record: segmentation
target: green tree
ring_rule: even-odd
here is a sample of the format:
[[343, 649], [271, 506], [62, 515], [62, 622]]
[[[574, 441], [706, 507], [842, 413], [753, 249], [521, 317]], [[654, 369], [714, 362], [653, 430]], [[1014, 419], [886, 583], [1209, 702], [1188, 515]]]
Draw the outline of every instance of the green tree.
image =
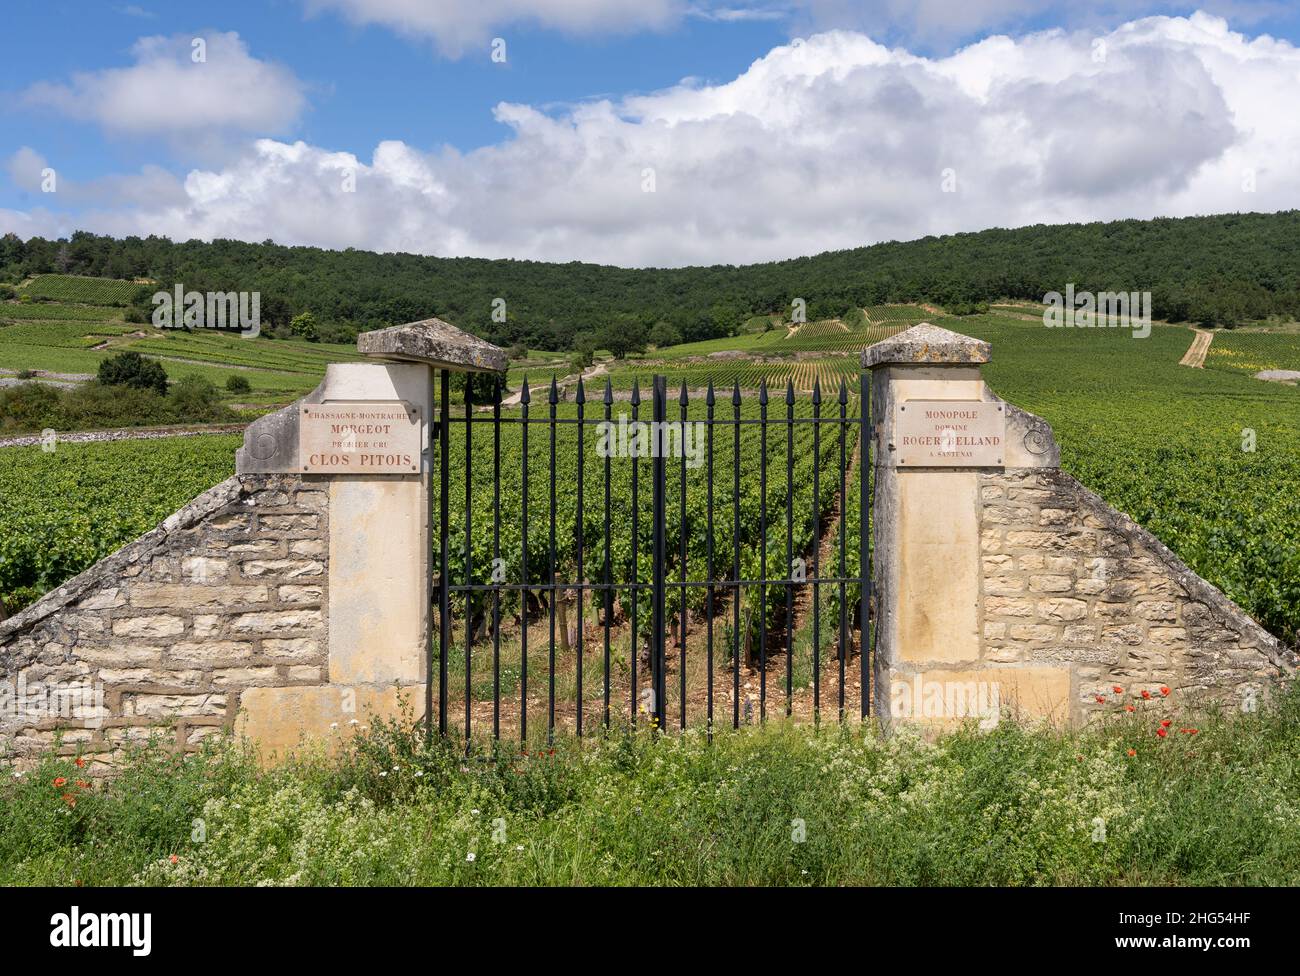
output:
[[164, 368], [158, 361], [142, 357], [138, 352], [125, 351], [101, 360], [98, 371], [98, 381], [103, 386], [125, 386], [137, 389], [151, 391], [159, 395], [165, 395], [167, 391], [168, 381]]
[[659, 321], [651, 328], [648, 337], [648, 341], [657, 348], [661, 349], [682, 343], [682, 334], [671, 323], [664, 321]]
[[593, 364], [598, 345], [597, 337], [592, 332], [581, 332], [576, 334], [573, 341], [574, 359], [575, 364], [584, 369], [589, 367]]
[[609, 349], [616, 359], [624, 359], [630, 353], [645, 351], [645, 326], [633, 316], [618, 316], [601, 332], [600, 345]]
[[310, 342], [319, 342], [319, 333], [315, 316], [311, 311], [305, 311], [292, 318], [290, 325], [290, 331], [295, 337], [304, 339]]

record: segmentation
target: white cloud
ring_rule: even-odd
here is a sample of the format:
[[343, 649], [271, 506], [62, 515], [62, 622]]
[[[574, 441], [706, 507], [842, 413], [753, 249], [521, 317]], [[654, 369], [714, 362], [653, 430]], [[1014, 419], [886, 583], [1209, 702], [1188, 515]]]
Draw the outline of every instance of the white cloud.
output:
[[[180, 199], [132, 207], [106, 205], [82, 213], [81, 226], [114, 233], [163, 233], [179, 239], [223, 237], [442, 254], [595, 261], [631, 265], [745, 262], [993, 226], [1250, 210], [1269, 211], [1300, 206], [1300, 50], [1285, 42], [1233, 33], [1222, 20], [1199, 14], [1187, 19], [1151, 18], [1126, 24], [1105, 36], [1105, 58], [1097, 61], [1091, 34], [1050, 31], [1015, 39], [995, 36], [942, 59], [922, 58], [851, 32], [830, 32], [776, 48], [725, 85], [685, 84], [656, 94], [583, 104], [556, 117], [526, 105], [501, 103], [495, 113], [513, 137], [473, 152], [421, 152], [401, 142], [382, 142], [368, 161], [306, 144], [260, 139], [226, 167], [190, 172]], [[944, 170], [955, 170], [957, 193], [942, 192]], [[642, 192], [645, 170], [654, 170], [655, 193]], [[1254, 171], [1258, 191], [1242, 192], [1248, 169]], [[355, 193], [342, 189], [350, 173], [355, 175]]]
[[[792, 22], [797, 29], [857, 29], [876, 36], [888, 36], [943, 48], [967, 38], [997, 31], [1021, 31], [1034, 24], [1046, 21], [1068, 28], [1101, 31], [1124, 20], [1159, 13], [1181, 13], [1189, 6], [1186, 0], [1079, 0], [791, 0]], [[1252, 23], [1291, 15], [1287, 0], [1202, 0], [1200, 8], [1238, 23]]]
[[136, 174], [113, 174], [87, 181], [74, 180], [61, 173], [43, 155], [24, 145], [9, 157], [4, 166], [14, 185], [28, 194], [48, 194], [47, 200], [62, 207], [101, 206], [155, 208], [162, 205], [183, 205], [188, 199], [182, 181], [163, 168], [155, 165], [146, 165]]
[[687, 11], [688, 15], [699, 19], [726, 23], [750, 21], [775, 21], [788, 19], [790, 12], [789, 8], [784, 6], [726, 7], [715, 7], [701, 6], [691, 8]]
[[574, 34], [613, 33], [650, 29], [663, 29], [678, 23], [686, 10], [685, 0], [470, 0], [304, 0], [309, 13], [336, 11], [356, 24], [385, 26], [411, 36], [432, 38], [444, 54], [461, 57], [470, 47], [486, 45], [495, 31], [519, 27], [541, 27]]
[[70, 118], [91, 122], [114, 134], [136, 136], [162, 136], [188, 140], [218, 137], [228, 133], [263, 134], [285, 132], [301, 113], [306, 103], [302, 84], [287, 68], [253, 58], [237, 32], [207, 32], [142, 38], [133, 46], [134, 65], [76, 74], [66, 83], [38, 82], [21, 93], [21, 101], [30, 107], [52, 109]]

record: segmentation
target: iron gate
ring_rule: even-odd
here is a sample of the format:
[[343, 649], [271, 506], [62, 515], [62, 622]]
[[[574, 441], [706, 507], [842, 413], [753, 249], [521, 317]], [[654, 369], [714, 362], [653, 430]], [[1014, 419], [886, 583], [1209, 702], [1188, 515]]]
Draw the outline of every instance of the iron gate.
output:
[[[426, 675], [425, 728], [447, 734], [453, 711], [462, 711], [465, 740], [489, 720], [494, 738], [513, 722], [523, 743], [543, 710], [529, 668], [544, 667], [546, 738], [557, 728], [557, 705], [575, 734], [582, 736], [593, 711], [604, 728], [621, 715], [629, 722], [652, 721], [661, 729], [701, 720], [713, 734], [717, 675], [731, 678], [722, 691], [734, 727], [751, 720], [756, 680], [759, 722], [768, 716], [770, 672], [783, 681], [784, 714], [794, 715], [796, 699], [821, 720], [823, 672], [837, 685], [837, 716], [845, 720], [855, 629], [858, 636], [857, 708], [864, 719], [870, 710], [871, 592], [871, 437], [854, 436], [870, 431], [869, 375], [861, 373], [854, 394], [842, 379], [833, 401], [824, 405], [819, 382], [801, 399], [790, 382], [775, 405], [764, 382], [746, 399], [738, 380], [719, 398], [710, 380], [701, 400], [682, 384], [672, 411], [666, 378], [652, 378], [647, 426], [639, 383], [617, 396], [608, 377], [595, 412], [580, 378], [571, 404], [553, 377], [539, 412], [526, 378], [518, 395], [506, 401], [500, 377], [486, 391], [464, 376], [464, 416], [453, 416], [451, 375], [442, 372], [435, 434], [438, 478], [431, 488], [430, 516], [439, 526], [432, 600], [438, 611]], [[797, 666], [812, 668], [809, 687], [795, 686], [796, 631], [811, 645]], [[811, 623], [796, 629], [796, 604], [811, 600]], [[688, 659], [703, 654], [703, 674], [688, 675]], [[822, 627], [827, 592], [837, 619]], [[823, 654], [824, 628], [835, 643], [833, 660]], [[544, 661], [535, 653], [538, 640], [545, 643]], [[566, 625], [571, 602], [577, 627]], [[569, 687], [557, 693], [557, 673]], [[588, 456], [594, 432], [597, 456]]]

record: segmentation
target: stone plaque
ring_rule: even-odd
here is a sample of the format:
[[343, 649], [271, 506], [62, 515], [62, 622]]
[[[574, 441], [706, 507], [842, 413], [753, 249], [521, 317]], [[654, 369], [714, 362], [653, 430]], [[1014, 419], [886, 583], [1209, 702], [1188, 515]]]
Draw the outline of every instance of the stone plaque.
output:
[[300, 405], [299, 428], [299, 463], [303, 473], [328, 474], [387, 474], [402, 475], [419, 474], [422, 446], [419, 410], [404, 401], [383, 402], [343, 402]]
[[901, 467], [997, 467], [1003, 464], [1006, 429], [1005, 408], [1003, 404], [983, 401], [951, 401], [909, 400], [896, 407], [894, 437], [897, 465]]

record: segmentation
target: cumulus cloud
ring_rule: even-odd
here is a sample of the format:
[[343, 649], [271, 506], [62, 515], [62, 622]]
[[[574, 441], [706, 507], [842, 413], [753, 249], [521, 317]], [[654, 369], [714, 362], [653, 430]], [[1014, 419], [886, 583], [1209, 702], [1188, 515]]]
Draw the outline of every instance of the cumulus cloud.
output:
[[469, 47], [485, 45], [495, 31], [515, 27], [542, 27], [579, 35], [666, 28], [678, 22], [687, 10], [684, 0], [472, 0], [304, 0], [309, 13], [333, 11], [358, 24], [384, 26], [412, 36], [433, 38], [444, 55], [461, 56]]
[[51, 109], [73, 119], [95, 123], [112, 134], [192, 139], [233, 132], [263, 135], [284, 132], [299, 117], [305, 105], [304, 85], [287, 68], [254, 58], [237, 32], [208, 32], [142, 38], [132, 47], [133, 65], [75, 74], [68, 82], [38, 82], [21, 93], [20, 100], [29, 107]]
[[92, 180], [73, 180], [62, 174], [42, 155], [30, 147], [22, 146], [5, 161], [4, 168], [15, 186], [29, 194], [47, 194], [51, 203], [57, 202], [61, 207], [93, 206], [98, 207], [156, 208], [161, 205], [184, 205], [188, 199], [182, 181], [162, 167], [150, 163], [134, 174], [112, 174]]
[[427, 253], [655, 265], [745, 262], [993, 226], [1300, 207], [1300, 118], [1291, 108], [1300, 97], [1300, 50], [1286, 42], [1232, 33], [1221, 19], [1199, 14], [1186, 19], [1151, 18], [1129, 23], [1100, 38], [1055, 30], [1018, 38], [994, 37], [934, 60], [880, 45], [862, 34], [837, 30], [778, 47], [723, 85], [685, 84], [654, 94], [582, 104], [556, 116], [527, 105], [501, 103], [495, 117], [513, 130], [510, 139], [471, 152], [421, 151], [400, 142], [383, 142], [368, 160], [301, 143], [258, 140], [226, 167], [189, 172], [180, 198], [152, 207], [102, 207], [82, 212], [82, 225], [113, 233], [161, 233], [176, 237], [226, 237]]
[[[1020, 31], [1044, 20], [1068, 28], [1097, 30], [1142, 15], [1183, 12], [1189, 5], [1183, 0], [1089, 0], [1088, 4], [1073, 0], [789, 0], [790, 23], [799, 30], [858, 29], [878, 37], [888, 36], [944, 49], [966, 38], [997, 31]], [[1202, 0], [1201, 9], [1240, 23], [1251, 23], [1290, 16], [1286, 0]]]

